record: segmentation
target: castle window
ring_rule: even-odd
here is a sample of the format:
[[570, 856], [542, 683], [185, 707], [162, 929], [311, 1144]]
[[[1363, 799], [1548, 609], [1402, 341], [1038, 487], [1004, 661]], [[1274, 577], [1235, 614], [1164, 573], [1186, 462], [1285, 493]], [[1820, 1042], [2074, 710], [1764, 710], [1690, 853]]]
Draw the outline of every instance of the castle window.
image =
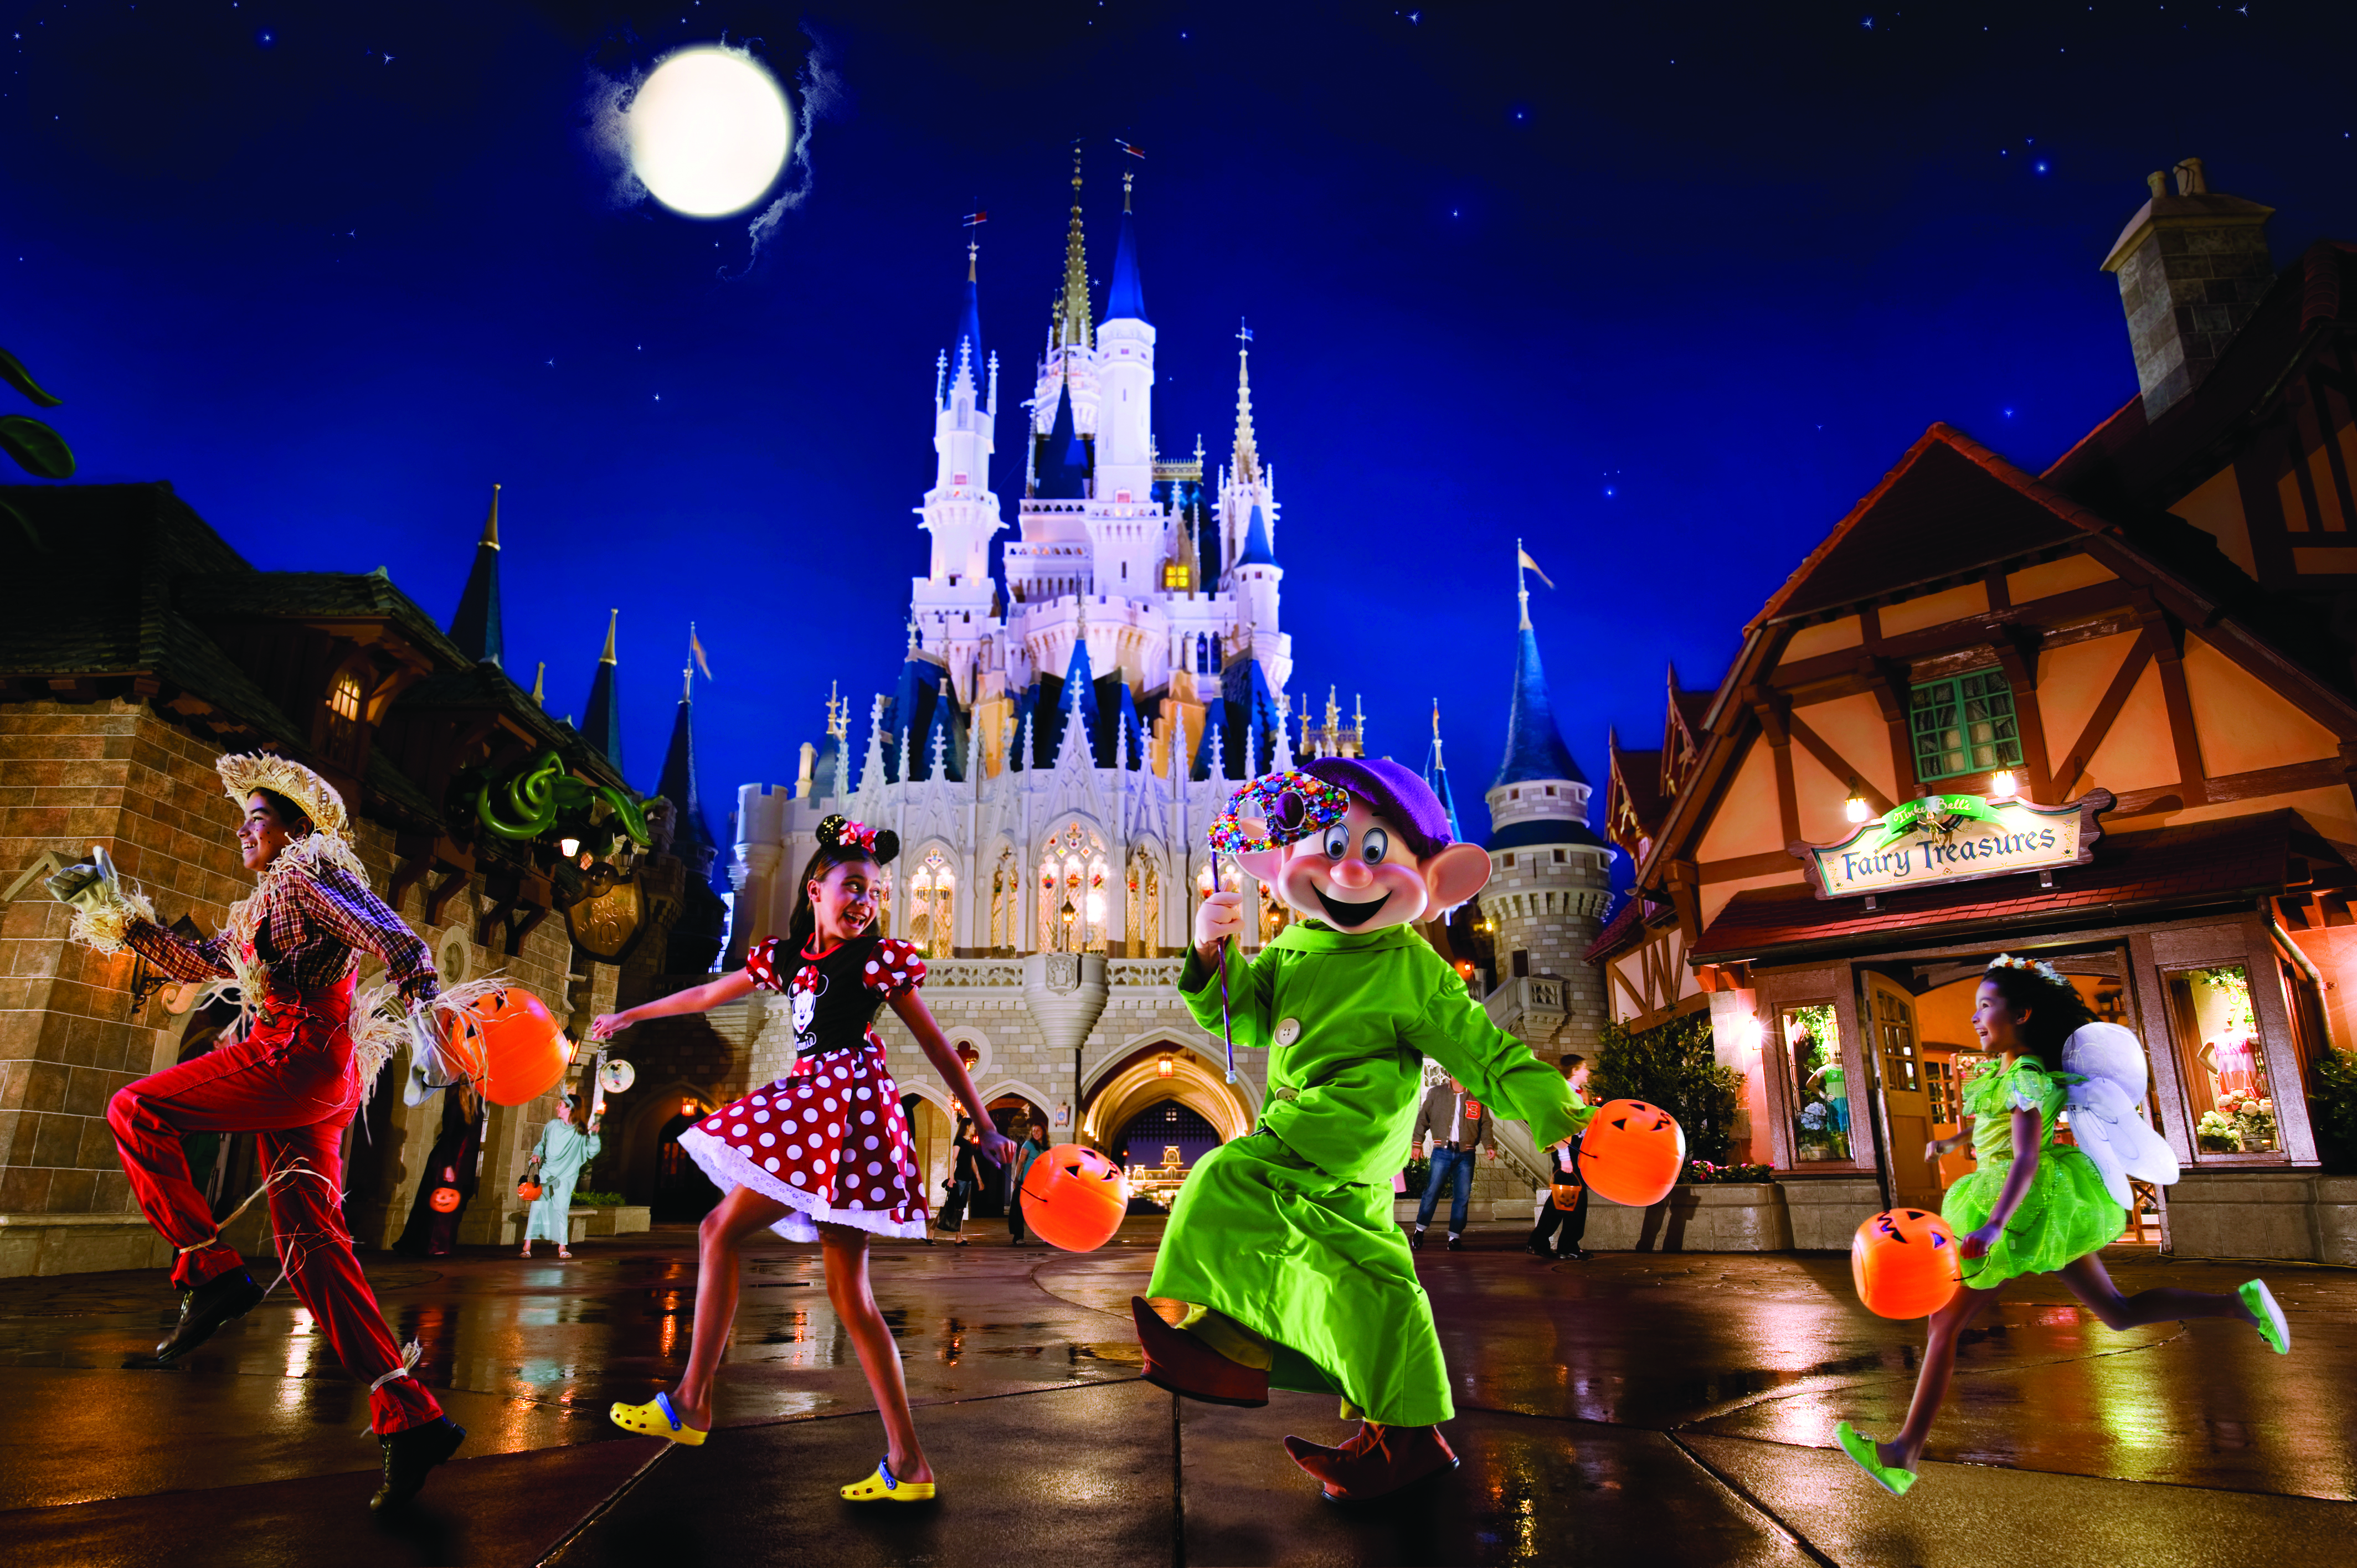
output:
[[2020, 765], [2023, 759], [2012, 693], [2001, 671], [1985, 670], [1956, 678], [1921, 684], [1911, 689], [1910, 723], [1918, 779], [1926, 781]]
[[1565, 864], [1566, 858], [1565, 852], [1559, 848], [1553, 852], [1553, 862], [1559, 865]]
[[1557, 792], [1554, 786], [1546, 786], [1544, 791], [1545, 796], [1552, 798], [1555, 796]]
[[938, 850], [928, 854], [910, 881], [909, 939], [928, 957], [943, 958], [952, 957], [953, 873]]
[[1504, 855], [1504, 864], [1507, 868], [1512, 868], [1515, 864], [1515, 856], [1513, 853], [1510, 852]]
[[1518, 788], [1513, 789], [1510, 789], [1510, 800], [1519, 800], [1520, 791]]
[[1517, 978], [1526, 978], [1531, 974], [1528, 950], [1518, 950], [1513, 951], [1511, 956], [1512, 974]]

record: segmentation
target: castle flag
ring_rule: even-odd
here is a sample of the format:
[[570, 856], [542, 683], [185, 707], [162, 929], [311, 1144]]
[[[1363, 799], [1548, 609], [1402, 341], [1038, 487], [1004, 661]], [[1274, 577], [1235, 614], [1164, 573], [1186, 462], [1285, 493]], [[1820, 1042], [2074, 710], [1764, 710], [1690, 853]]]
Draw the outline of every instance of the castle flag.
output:
[[1518, 544], [1518, 565], [1540, 576], [1541, 580], [1552, 590], [1555, 586], [1527, 552]]

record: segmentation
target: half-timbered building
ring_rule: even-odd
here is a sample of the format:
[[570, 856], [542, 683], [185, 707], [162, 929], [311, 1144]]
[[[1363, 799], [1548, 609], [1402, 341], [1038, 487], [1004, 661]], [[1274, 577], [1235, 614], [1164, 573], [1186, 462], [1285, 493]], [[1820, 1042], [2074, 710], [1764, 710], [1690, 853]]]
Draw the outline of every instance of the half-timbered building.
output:
[[[2098, 1015], [2135, 1027], [2151, 1059], [2151, 1114], [2184, 1166], [2173, 1188], [2142, 1191], [2131, 1235], [2195, 1255], [2351, 1258], [2357, 1183], [2323, 1176], [2308, 1095], [2325, 1054], [2357, 1042], [2343, 978], [2357, 979], [2357, 509], [2348, 477], [2357, 463], [2357, 248], [2321, 242], [2279, 274], [2266, 263], [2264, 206], [2210, 192], [2192, 159], [2132, 220], [2105, 266], [2119, 274], [2140, 381], [2138, 394], [2042, 474], [2031, 475], [1948, 424], [1934, 424], [1766, 601], [1718, 689], [1693, 714], [1673, 695], [1662, 754], [1614, 751], [1609, 832], [1637, 861], [1635, 897], [1597, 942], [1616, 1018], [1635, 1028], [1706, 1008], [1721, 1059], [1744, 1073], [1749, 1157], [1780, 1172], [1801, 1246], [1846, 1245], [1846, 1226], [1887, 1202], [1933, 1205], [1967, 1164], [1926, 1160], [1925, 1143], [1958, 1127], [1960, 1079], [1977, 1052], [1968, 1021], [1977, 973], [1999, 951], [2036, 954], [2072, 978]], [[1690, 773], [1671, 766], [1683, 725], [1697, 744]]]

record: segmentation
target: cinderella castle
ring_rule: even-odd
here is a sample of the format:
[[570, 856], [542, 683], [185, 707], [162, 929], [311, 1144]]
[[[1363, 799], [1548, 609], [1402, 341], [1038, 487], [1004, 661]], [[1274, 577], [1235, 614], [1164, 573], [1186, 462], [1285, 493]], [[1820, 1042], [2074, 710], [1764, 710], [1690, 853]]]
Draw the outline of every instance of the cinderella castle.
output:
[[[932, 484], [915, 510], [931, 542], [927, 573], [912, 579], [906, 655], [891, 693], [875, 695], [856, 735], [850, 700], [830, 700], [823, 736], [803, 746], [794, 782], [738, 789], [728, 963], [786, 925], [819, 821], [835, 811], [899, 835], [886, 921], [929, 956], [928, 1002], [1004, 1126], [1044, 1121], [1057, 1140], [1088, 1141], [1126, 1160], [1147, 1186], [1254, 1125], [1265, 1063], [1249, 1054], [1228, 1078], [1223, 1042], [1197, 1026], [1175, 990], [1196, 904], [1214, 885], [1203, 834], [1240, 780], [1322, 756], [1364, 754], [1365, 721], [1328, 695], [1320, 723], [1288, 693], [1295, 658], [1283, 624], [1279, 489], [1254, 431], [1248, 332], [1240, 332], [1233, 443], [1223, 462], [1161, 456], [1153, 428], [1157, 349], [1126, 178], [1110, 283], [1094, 309], [1076, 162], [1062, 272], [1027, 400], [1000, 423], [1006, 369], [983, 338], [974, 246], [954, 338], [935, 363]], [[1586, 823], [1588, 789], [1553, 721], [1524, 599], [1507, 766], [1491, 792], [1499, 869], [1480, 910], [1460, 918], [1451, 955], [1498, 1020], [1545, 1055], [1580, 1047], [1605, 1016], [1601, 991], [1581, 957], [1605, 909], [1609, 851]], [[952, 1106], [921, 1055], [888, 1014], [879, 1016], [929, 1167], [944, 1164]], [[757, 993], [741, 1025], [743, 1083], [781, 1069], [791, 1044], [784, 1010]], [[1226, 862], [1222, 884], [1257, 898], [1256, 940], [1274, 937], [1288, 913]], [[1500, 1211], [1528, 1213], [1533, 1158], [1498, 1173]], [[1436, 714], [1425, 774], [1448, 800]], [[1018, 446], [995, 477], [1000, 433], [1011, 425]], [[1021, 486], [1010, 510], [994, 482]]]

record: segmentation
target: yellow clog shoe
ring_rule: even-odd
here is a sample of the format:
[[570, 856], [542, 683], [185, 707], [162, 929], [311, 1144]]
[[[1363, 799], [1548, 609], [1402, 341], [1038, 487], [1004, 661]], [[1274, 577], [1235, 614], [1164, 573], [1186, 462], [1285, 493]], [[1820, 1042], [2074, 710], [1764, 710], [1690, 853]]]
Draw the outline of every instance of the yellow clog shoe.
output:
[[856, 1502], [915, 1502], [935, 1499], [936, 1483], [901, 1480], [891, 1474], [888, 1456], [871, 1476], [840, 1488], [840, 1494], [845, 1500]]
[[617, 1402], [609, 1408], [609, 1417], [615, 1424], [630, 1432], [663, 1437], [672, 1442], [692, 1446], [704, 1444], [708, 1435], [706, 1431], [687, 1426], [673, 1409], [666, 1394], [659, 1392], [652, 1401], [638, 1406]]

